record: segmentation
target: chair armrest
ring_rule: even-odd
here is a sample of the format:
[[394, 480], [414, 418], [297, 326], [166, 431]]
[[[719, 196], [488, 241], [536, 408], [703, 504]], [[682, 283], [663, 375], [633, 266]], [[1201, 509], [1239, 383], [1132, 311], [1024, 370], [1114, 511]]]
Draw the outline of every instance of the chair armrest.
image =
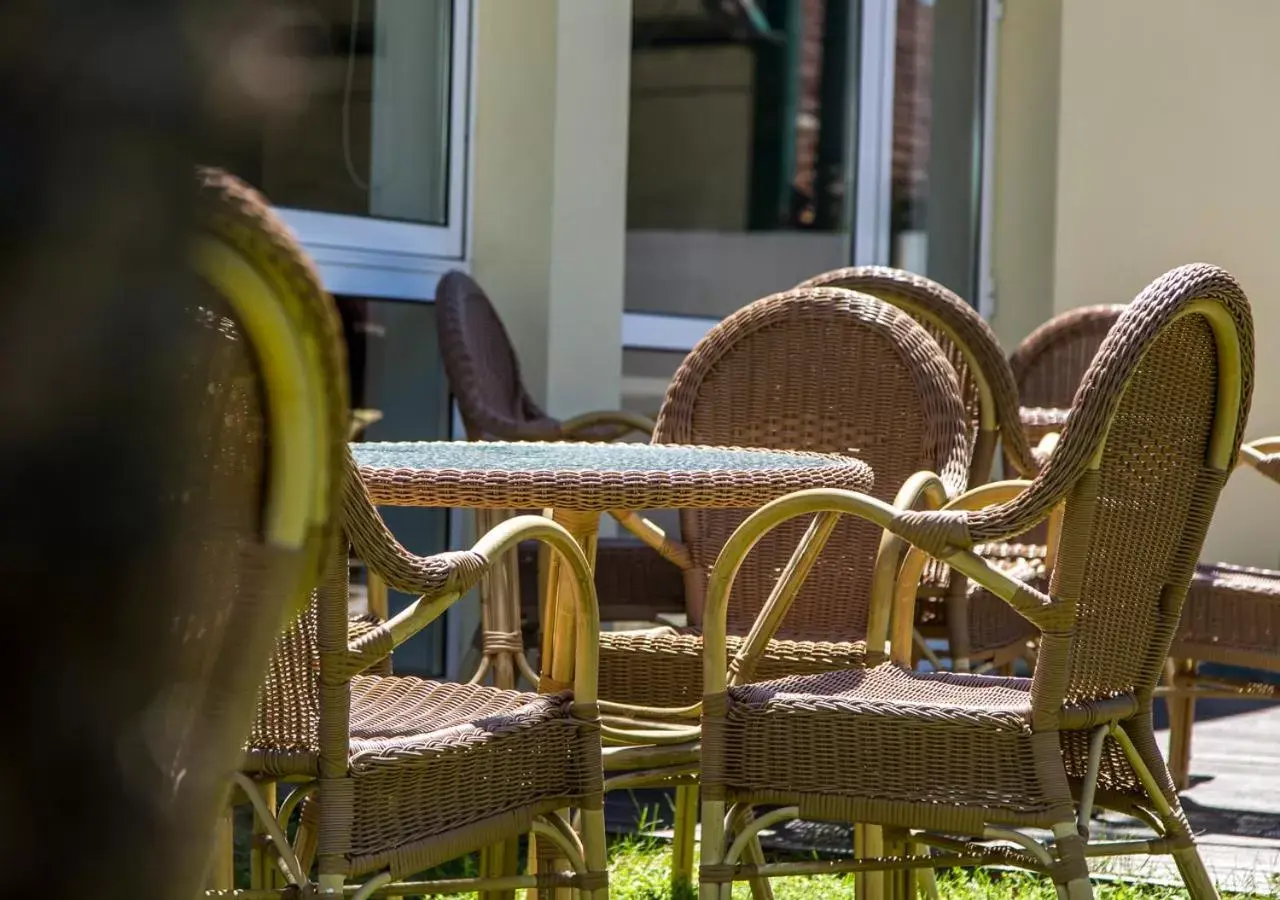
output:
[[[720, 695], [728, 688], [730, 667], [726, 645], [727, 604], [733, 582], [745, 557], [759, 540], [782, 523], [801, 516], [814, 516], [812, 523], [763, 608], [752, 631], [733, 661], [734, 682], [740, 680], [736, 674], [749, 670], [780, 622], [774, 607], [787, 593], [794, 594], [840, 515], [853, 515], [871, 522], [913, 544], [898, 583], [902, 584], [907, 563], [917, 551], [939, 559], [1002, 599], [1043, 630], [1059, 630], [1065, 622], [1069, 628], [1072, 612], [1068, 604], [1055, 600], [991, 565], [973, 552], [959, 503], [975, 503], [980, 496], [1000, 496], [1026, 487], [1026, 482], [1005, 482], [984, 486], [951, 502], [944, 510], [919, 512], [902, 509], [865, 494], [835, 489], [802, 490], [768, 503], [746, 518], [725, 544], [710, 576], [704, 622], [704, 696]], [[910, 620], [908, 616], [906, 642], [894, 641], [895, 658], [911, 652]], [[870, 646], [884, 636], [869, 635]], [[912, 605], [917, 588], [911, 585]]]
[[588, 412], [563, 421], [560, 426], [565, 439], [574, 439], [612, 442], [633, 433], [651, 437], [655, 426], [654, 421], [646, 416], [622, 410]]
[[1256, 440], [1242, 446], [1238, 458], [1238, 465], [1243, 465], [1254, 469], [1273, 481], [1280, 483], [1280, 437], [1274, 436]]
[[480, 538], [471, 550], [414, 558], [421, 569], [432, 566], [459, 572], [458, 560], [466, 558], [466, 575], [448, 583], [448, 587], [420, 597], [391, 619], [365, 632], [350, 644], [349, 669], [351, 674], [368, 668], [435, 620], [491, 569], [504, 553], [514, 552], [522, 541], [535, 540], [544, 543], [564, 559], [573, 577], [578, 618], [575, 653], [575, 703], [594, 704], [597, 699], [599, 613], [590, 565], [577, 542], [564, 527], [544, 516], [526, 515], [505, 520]]

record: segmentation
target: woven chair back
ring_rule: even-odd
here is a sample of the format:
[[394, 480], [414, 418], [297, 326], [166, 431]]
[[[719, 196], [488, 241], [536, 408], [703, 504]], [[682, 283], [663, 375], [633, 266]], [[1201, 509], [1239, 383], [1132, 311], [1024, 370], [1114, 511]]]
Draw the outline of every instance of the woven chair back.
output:
[[1049, 591], [1071, 614], [1069, 630], [1045, 634], [1035, 674], [1035, 698], [1042, 714], [1053, 715], [1063, 702], [1077, 708], [1126, 694], [1148, 700], [1160, 675], [1217, 498], [1236, 457], [1248, 409], [1253, 371], [1252, 321], [1247, 300], [1232, 276], [1211, 265], [1191, 265], [1176, 269], [1156, 280], [1119, 315], [1083, 376], [1057, 449], [1030, 489], [1013, 503], [967, 516], [971, 539], [977, 542], [1022, 531], [1058, 501], [1066, 500], [1061, 544]]
[[1076, 309], [1055, 317], [1041, 325], [1021, 343], [1009, 360], [1022, 405], [1028, 407], [1067, 408], [1071, 406], [1080, 382], [1106, 336], [1125, 308], [1121, 305], [1101, 305]]
[[893, 268], [878, 266], [860, 266], [829, 271], [806, 281], [803, 286], [841, 287], [865, 293], [898, 307], [920, 323], [937, 342], [955, 370], [970, 422], [975, 448], [969, 486], [979, 485], [989, 480], [997, 438], [1002, 439], [1014, 472], [1031, 477], [1037, 470], [1019, 424], [1017, 392], [1006, 356], [994, 332], [973, 306], [945, 286], [924, 277]]
[[558, 423], [548, 418], [530, 397], [522, 380], [519, 363], [508, 333], [493, 304], [480, 286], [467, 275], [455, 271], [447, 274], [440, 282], [436, 298], [436, 320], [440, 351], [450, 390], [456, 400], [470, 439], [520, 440], [538, 436], [540, 430], [552, 437], [558, 430]]
[[[969, 466], [967, 423], [954, 372], [936, 342], [906, 314], [874, 298], [835, 288], [796, 289], [756, 301], [722, 321], [695, 347], [676, 374], [663, 403], [654, 442], [792, 449], [852, 454], [869, 463], [875, 472], [875, 494], [890, 501], [908, 477], [921, 469], [938, 472], [953, 492], [962, 488]], [[865, 638], [869, 581], [881, 533], [866, 524], [847, 519], [838, 526], [796, 600], [778, 636], [810, 640], [855, 641]], [[753, 550], [738, 581], [729, 615], [730, 634], [747, 632], [807, 524], [799, 520], [774, 532]], [[682, 512], [682, 533], [697, 566], [709, 571], [726, 539], [743, 519], [745, 513], [702, 509]], [[691, 597], [690, 614], [696, 625], [699, 598]]]

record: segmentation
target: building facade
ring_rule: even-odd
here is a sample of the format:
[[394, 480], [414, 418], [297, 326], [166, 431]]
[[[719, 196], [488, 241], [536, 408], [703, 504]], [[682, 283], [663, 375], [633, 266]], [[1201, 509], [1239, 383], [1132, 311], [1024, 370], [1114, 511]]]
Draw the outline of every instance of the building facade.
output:
[[[384, 410], [372, 440], [446, 437], [453, 424], [436, 348], [431, 303], [439, 276], [453, 268], [469, 271], [488, 291], [510, 329], [532, 392], [558, 416], [621, 405], [652, 413], [678, 360], [715, 321], [746, 303], [824, 270], [852, 263], [888, 263], [928, 274], [966, 296], [990, 319], [1009, 348], [1052, 313], [1086, 303], [1123, 301], [1172, 264], [1206, 258], [1238, 272], [1257, 303], [1260, 334], [1272, 323], [1264, 294], [1280, 276], [1270, 245], [1271, 189], [1265, 178], [1275, 138], [1264, 100], [1279, 66], [1262, 44], [1280, 23], [1280, 4], [1266, 0], [755, 0], [306, 0], [298, 25], [315, 64], [308, 104], [293, 121], [263, 124], [261, 145], [229, 163], [283, 208], [344, 311], [356, 403]], [[1275, 565], [1277, 553], [1246, 486], [1232, 485], [1209, 549], [1235, 561]], [[407, 667], [435, 673], [456, 665], [444, 648], [463, 645], [471, 623], [464, 613], [406, 655]], [[439, 549], [451, 531], [445, 516], [394, 510], [393, 524], [415, 550]], [[1280, 403], [1259, 391], [1254, 433], [1280, 428]], [[1269, 384], [1271, 360], [1263, 355], [1258, 380]]]

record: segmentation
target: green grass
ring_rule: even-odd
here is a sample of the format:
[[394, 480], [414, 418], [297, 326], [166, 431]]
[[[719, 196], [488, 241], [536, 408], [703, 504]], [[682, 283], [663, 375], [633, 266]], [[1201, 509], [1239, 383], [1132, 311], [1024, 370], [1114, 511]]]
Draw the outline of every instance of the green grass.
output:
[[[695, 900], [696, 890], [674, 896], [669, 884], [670, 848], [664, 843], [633, 838], [614, 843], [610, 855], [610, 896], [616, 900]], [[941, 900], [1056, 900], [1055, 888], [1046, 879], [1029, 875], [983, 871], [954, 870], [938, 873]], [[849, 876], [820, 876], [774, 879], [772, 885], [776, 900], [841, 900], [854, 898], [854, 878]], [[1118, 883], [1095, 883], [1095, 896], [1100, 900], [1171, 900], [1187, 897], [1184, 889]], [[750, 900], [750, 890], [746, 884], [735, 884], [734, 900]], [[1278, 896], [1269, 890], [1263, 893], [1230, 895], [1238, 898]]]

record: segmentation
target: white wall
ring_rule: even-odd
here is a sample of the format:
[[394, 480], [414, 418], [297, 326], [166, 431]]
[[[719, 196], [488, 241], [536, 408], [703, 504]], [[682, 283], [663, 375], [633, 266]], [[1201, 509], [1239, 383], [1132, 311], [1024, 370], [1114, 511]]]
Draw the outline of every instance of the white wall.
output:
[[[1280, 55], [1275, 52], [1275, 35], [1280, 34], [1280, 4], [1274, 0], [1071, 0], [1062, 4], [1061, 80], [1053, 283], [1055, 311], [1091, 303], [1127, 301], [1162, 272], [1185, 262], [1211, 261], [1235, 273], [1252, 299], [1258, 338], [1257, 374], [1249, 436], [1280, 432], [1280, 358], [1269, 350], [1280, 327], [1280, 254], [1275, 210], [1280, 209], [1280, 180], [1277, 176], [1280, 117], [1275, 114], [1276, 90], [1280, 82]], [[1278, 565], [1280, 554], [1275, 515], [1280, 488], [1263, 485], [1255, 474], [1239, 473], [1231, 482], [1215, 520], [1205, 556], [1251, 564]]]

